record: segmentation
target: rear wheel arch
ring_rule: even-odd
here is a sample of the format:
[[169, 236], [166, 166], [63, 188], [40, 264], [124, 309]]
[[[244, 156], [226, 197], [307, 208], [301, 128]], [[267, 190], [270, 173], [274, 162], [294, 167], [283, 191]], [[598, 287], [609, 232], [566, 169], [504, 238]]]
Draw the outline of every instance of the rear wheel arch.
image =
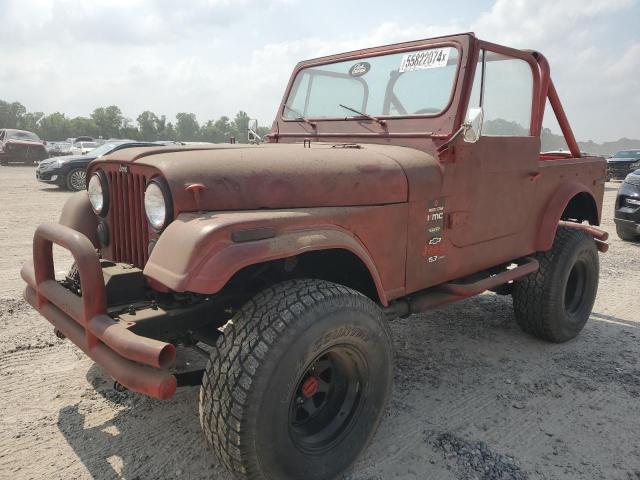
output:
[[593, 196], [589, 192], [583, 191], [573, 196], [568, 202], [562, 214], [561, 220], [576, 220], [580, 223], [586, 220], [592, 225], [598, 225], [599, 221], [598, 210], [596, 202]]
[[550, 249], [553, 243], [556, 233], [559, 221], [564, 220], [572, 220], [581, 223], [586, 220], [592, 225], [600, 225], [600, 212], [593, 194], [583, 185], [577, 182], [572, 182], [559, 189], [553, 196], [549, 202], [539, 227], [536, 242], [536, 251], [546, 251]]

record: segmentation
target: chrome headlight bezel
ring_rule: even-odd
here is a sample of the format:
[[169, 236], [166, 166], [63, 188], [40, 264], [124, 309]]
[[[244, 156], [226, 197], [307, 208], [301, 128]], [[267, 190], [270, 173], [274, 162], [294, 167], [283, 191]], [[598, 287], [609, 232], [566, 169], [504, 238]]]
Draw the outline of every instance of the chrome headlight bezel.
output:
[[[95, 214], [103, 218], [107, 215], [109, 207], [109, 202], [108, 183], [106, 175], [101, 169], [92, 174], [90, 179], [87, 183], [87, 191], [90, 203]], [[94, 194], [92, 197], [92, 189], [100, 194], [99, 198], [103, 203], [98, 202], [98, 197]], [[96, 189], [97, 186], [99, 190]]]
[[148, 183], [145, 189], [144, 198], [144, 208], [146, 217], [149, 224], [155, 231], [162, 231], [173, 219], [173, 207], [170, 189], [165, 180], [161, 177], [154, 177]]

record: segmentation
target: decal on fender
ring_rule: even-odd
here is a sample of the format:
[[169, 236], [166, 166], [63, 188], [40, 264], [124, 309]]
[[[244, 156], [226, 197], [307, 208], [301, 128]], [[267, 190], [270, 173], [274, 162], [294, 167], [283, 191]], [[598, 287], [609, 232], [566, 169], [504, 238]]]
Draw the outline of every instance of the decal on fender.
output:
[[444, 201], [441, 197], [430, 201], [427, 206], [426, 217], [426, 240], [423, 248], [422, 255], [428, 263], [433, 263], [441, 260], [445, 258], [445, 247], [443, 234], [444, 228]]

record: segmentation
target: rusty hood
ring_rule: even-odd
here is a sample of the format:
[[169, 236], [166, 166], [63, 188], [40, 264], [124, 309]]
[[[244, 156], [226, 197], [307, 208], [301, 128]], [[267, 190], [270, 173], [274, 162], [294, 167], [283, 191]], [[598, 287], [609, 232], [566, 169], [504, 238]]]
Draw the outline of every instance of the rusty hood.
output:
[[434, 159], [424, 152], [404, 147], [377, 145], [340, 145], [314, 142], [309, 148], [300, 144], [222, 145], [195, 147], [143, 148], [128, 149], [100, 159], [100, 161], [128, 163], [132, 172], [143, 165], [146, 170], [153, 169], [167, 180], [171, 189], [176, 212], [200, 210], [240, 210], [268, 208], [288, 208], [375, 205], [407, 202], [409, 194], [406, 166], [413, 167], [417, 162], [425, 166], [434, 166]]

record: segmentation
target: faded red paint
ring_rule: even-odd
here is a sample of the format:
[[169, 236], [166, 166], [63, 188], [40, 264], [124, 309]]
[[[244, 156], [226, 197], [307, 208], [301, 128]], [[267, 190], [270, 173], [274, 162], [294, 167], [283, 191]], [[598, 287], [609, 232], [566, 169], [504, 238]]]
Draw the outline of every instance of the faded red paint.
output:
[[[100, 250], [104, 258], [132, 263], [142, 268], [150, 286], [156, 290], [213, 294], [221, 291], [234, 274], [246, 266], [323, 249], [343, 249], [355, 255], [369, 271], [380, 303], [386, 306], [393, 300], [409, 313], [448, 303], [529, 273], [538, 267], [532, 260], [515, 269], [463, 287], [451, 281], [549, 249], [565, 208], [580, 194], [580, 216], [599, 225], [604, 191], [605, 162], [603, 158], [581, 156], [551, 78], [547, 60], [538, 52], [517, 50], [479, 40], [470, 33], [356, 51], [298, 63], [287, 89], [266, 145], [228, 145], [126, 149], [91, 163], [90, 174], [100, 169], [107, 175], [112, 204], [104, 220], [113, 236], [109, 245]], [[384, 124], [362, 119], [313, 119], [313, 124], [283, 119], [284, 102], [300, 69], [343, 59], [359, 60], [375, 54], [406, 51], [426, 47], [450, 46], [458, 50], [459, 63], [449, 103], [441, 114], [387, 117]], [[469, 101], [478, 54], [483, 49], [521, 59], [530, 65], [534, 83], [529, 137], [482, 137], [474, 145], [452, 135], [461, 127]], [[26, 266], [27, 297], [54, 325], [81, 324], [86, 340], [69, 327], [70, 337], [101, 363], [106, 362], [117, 380], [135, 390], [163, 397], [172, 387], [164, 369], [145, 367], [154, 372], [150, 377], [138, 370], [122, 382], [128, 364], [148, 363], [145, 343], [133, 338], [128, 356], [118, 353], [118, 336], [101, 337], [90, 325], [93, 318], [105, 318], [103, 300], [82, 315], [61, 306], [67, 297], [56, 293], [46, 296], [52, 269], [42, 231], [37, 234], [34, 253], [37, 279], [32, 279]], [[144, 187], [153, 177], [162, 176], [171, 189], [174, 219], [160, 234], [148, 226], [142, 204]], [[89, 246], [97, 246], [96, 221], [84, 194], [76, 194], [65, 208], [60, 222], [70, 227], [57, 239], [69, 243], [73, 230], [84, 234], [86, 243], [73, 254], [88, 255]], [[538, 154], [545, 100], [549, 99], [571, 150], [571, 156]], [[251, 241], [237, 241], [237, 232], [268, 232]], [[100, 280], [83, 285], [83, 291], [100, 296]], [[84, 276], [98, 274], [93, 260], [80, 268]], [[606, 250], [600, 230], [587, 230], [598, 239], [600, 250]], [[119, 172], [124, 164], [128, 173]]]

